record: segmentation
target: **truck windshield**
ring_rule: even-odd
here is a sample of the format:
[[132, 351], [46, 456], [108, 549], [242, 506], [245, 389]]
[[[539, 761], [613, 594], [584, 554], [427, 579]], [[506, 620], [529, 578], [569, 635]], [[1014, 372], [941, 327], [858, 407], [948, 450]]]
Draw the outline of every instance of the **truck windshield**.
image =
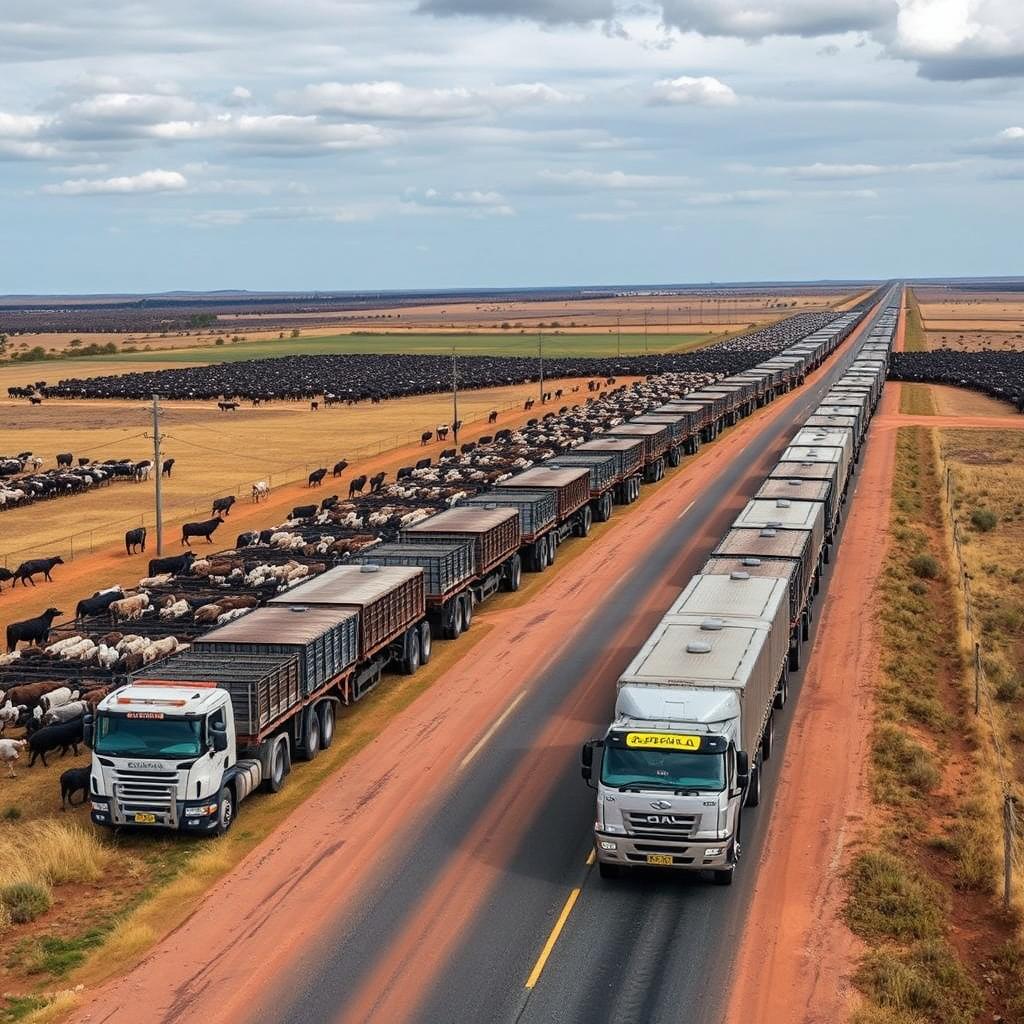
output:
[[609, 745], [605, 747], [600, 781], [608, 787], [633, 786], [677, 790], [719, 791], [725, 788], [725, 756], [721, 753], [698, 753], [676, 750], [652, 749], [630, 749]]
[[130, 718], [124, 715], [103, 714], [99, 716], [96, 725], [94, 743], [95, 752], [117, 757], [177, 758], [197, 756], [203, 752], [202, 731], [202, 720], [193, 718]]

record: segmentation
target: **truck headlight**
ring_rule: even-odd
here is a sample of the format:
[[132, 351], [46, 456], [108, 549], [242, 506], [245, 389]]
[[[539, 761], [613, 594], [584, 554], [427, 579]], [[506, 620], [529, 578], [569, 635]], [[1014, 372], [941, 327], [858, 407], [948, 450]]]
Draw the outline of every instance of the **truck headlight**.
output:
[[608, 823], [604, 825], [604, 827], [600, 830], [610, 833], [619, 834], [624, 833], [624, 829], [620, 826]]
[[722, 848], [709, 848], [705, 850], [705, 856], [708, 857], [718, 856], [722, 854]]
[[207, 816], [213, 813], [217, 810], [218, 805], [217, 803], [195, 807], [189, 807], [185, 809], [184, 813], [186, 817], [194, 817]]
[[91, 800], [91, 809], [96, 812], [107, 813], [109, 812], [110, 806], [108, 801]]
[[617, 842], [602, 840], [599, 844], [600, 849], [603, 851], [617, 851]]

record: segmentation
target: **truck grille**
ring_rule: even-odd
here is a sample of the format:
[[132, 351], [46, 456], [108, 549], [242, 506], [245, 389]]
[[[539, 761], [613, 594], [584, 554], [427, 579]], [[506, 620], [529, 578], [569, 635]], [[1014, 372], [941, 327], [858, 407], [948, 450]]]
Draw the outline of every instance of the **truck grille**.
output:
[[676, 814], [660, 812], [627, 812], [625, 816], [627, 828], [631, 834], [638, 836], [660, 836], [678, 838], [688, 838], [696, 831], [699, 824], [699, 815], [689, 814]]
[[133, 823], [137, 814], [154, 814], [157, 823], [176, 826], [177, 822], [177, 772], [154, 772], [120, 771], [115, 770], [113, 774], [114, 805], [112, 809], [117, 823]]

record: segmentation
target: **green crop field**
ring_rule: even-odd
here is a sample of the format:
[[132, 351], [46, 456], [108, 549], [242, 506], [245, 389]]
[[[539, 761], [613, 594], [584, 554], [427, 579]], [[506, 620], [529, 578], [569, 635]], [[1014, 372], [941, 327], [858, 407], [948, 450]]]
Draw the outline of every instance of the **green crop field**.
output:
[[[108, 358], [127, 363], [211, 363], [300, 354], [407, 353], [412, 354], [451, 354], [453, 347], [460, 355], [531, 356], [538, 354], [537, 334], [414, 334], [396, 333], [293, 338], [218, 346], [206, 344], [202, 347], [134, 353], [119, 353]], [[544, 356], [606, 356], [643, 354], [645, 350], [644, 334], [624, 334], [620, 342], [616, 334], [543, 335]], [[648, 335], [645, 346], [650, 353], [688, 351], [724, 338], [724, 334], [686, 334]]]

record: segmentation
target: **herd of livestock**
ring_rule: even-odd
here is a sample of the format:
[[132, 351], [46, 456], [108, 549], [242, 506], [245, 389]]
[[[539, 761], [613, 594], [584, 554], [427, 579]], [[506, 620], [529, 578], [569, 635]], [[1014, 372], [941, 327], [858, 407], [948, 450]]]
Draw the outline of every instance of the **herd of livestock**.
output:
[[[446, 391], [452, 386], [452, 360], [449, 356], [365, 354], [357, 355], [302, 355], [221, 363], [214, 365], [62, 380], [55, 385], [38, 382], [36, 395], [47, 398], [106, 399], [149, 399], [154, 393], [175, 400], [246, 400], [263, 403], [275, 400], [311, 400], [321, 396], [329, 403], [404, 397]], [[751, 365], [751, 354], [774, 354], [796, 339], [828, 324], [836, 315], [831, 313], [801, 313], [735, 339], [690, 353], [610, 358], [545, 358], [543, 372], [548, 379], [656, 375], [673, 371], [732, 375]], [[542, 370], [536, 357], [461, 356], [457, 367], [459, 387], [467, 390], [515, 385], [538, 380]]]
[[[610, 518], [613, 504], [630, 504], [639, 496], [642, 483], [654, 483], [707, 440], [801, 382], [855, 329], [870, 301], [844, 315], [800, 317], [801, 324], [761, 331], [761, 347], [731, 343], [732, 374], [669, 365], [666, 372], [540, 416], [516, 430], [503, 430], [403, 469], [371, 494], [331, 495], [317, 503], [296, 507], [287, 519], [271, 529], [241, 534], [231, 548], [201, 557], [192, 552], [150, 561], [148, 575], [131, 588], [112, 586], [79, 600], [74, 617], [58, 623], [65, 611], [51, 607], [35, 618], [9, 624], [6, 655], [0, 656], [0, 721], [40, 730], [58, 728], [62, 745], [75, 724], [47, 719], [58, 703], [81, 709], [150, 664], [181, 653], [212, 629], [221, 629], [295, 588], [303, 588], [343, 563], [418, 566], [419, 607], [426, 607], [435, 635], [453, 639], [470, 626], [475, 605], [498, 589], [517, 590], [522, 570], [541, 572], [554, 561], [560, 543], [572, 536], [588, 536], [592, 523]], [[419, 639], [415, 665], [427, 659], [429, 642]], [[361, 696], [346, 690], [343, 701]]]
[[1019, 412], [1024, 412], [1024, 352], [1010, 352], [982, 351], [968, 352], [941, 349], [927, 352], [898, 353], [893, 356], [891, 378], [901, 381], [942, 384], [977, 390], [996, 399], [1012, 403]]

